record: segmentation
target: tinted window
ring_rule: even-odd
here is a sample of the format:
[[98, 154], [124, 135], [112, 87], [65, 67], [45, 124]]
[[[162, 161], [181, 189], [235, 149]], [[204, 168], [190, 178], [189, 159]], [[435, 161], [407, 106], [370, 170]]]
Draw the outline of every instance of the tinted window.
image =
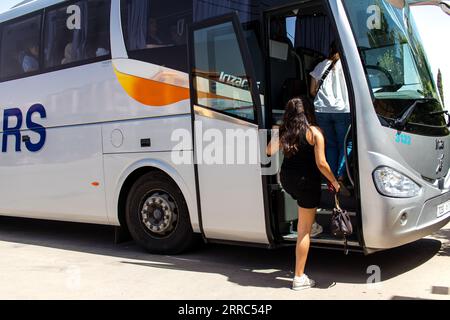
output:
[[110, 12], [110, 0], [91, 0], [89, 1], [80, 1], [47, 12], [46, 16], [45, 31], [45, 55], [44, 60], [46, 68], [56, 67], [87, 60], [109, 56], [110, 52], [110, 39], [109, 34]]
[[6, 78], [19, 76], [27, 74], [31, 74], [38, 71], [40, 66], [39, 64], [41, 17], [40, 15], [11, 23], [3, 26], [3, 30], [1, 38], [1, 63], [0, 74], [1, 78]]
[[222, 15], [236, 12], [238, 15], [241, 23], [245, 23], [257, 20], [260, 18], [261, 7], [273, 7], [272, 0], [267, 1], [253, 0], [238, 0], [240, 1], [232, 0], [194, 0], [193, 7], [194, 5], [194, 21], [198, 22], [210, 18], [217, 17]]
[[183, 71], [187, 71], [187, 25], [192, 22], [192, 1], [185, 0], [181, 1], [177, 0], [126, 0], [122, 2], [122, 26], [127, 47], [130, 58], [152, 63]]
[[250, 80], [246, 71], [240, 47], [235, 31], [231, 22], [221, 24], [194, 31], [194, 45], [195, 65], [194, 82], [196, 93], [196, 103], [226, 114], [253, 121], [255, 120], [255, 110], [250, 87]]

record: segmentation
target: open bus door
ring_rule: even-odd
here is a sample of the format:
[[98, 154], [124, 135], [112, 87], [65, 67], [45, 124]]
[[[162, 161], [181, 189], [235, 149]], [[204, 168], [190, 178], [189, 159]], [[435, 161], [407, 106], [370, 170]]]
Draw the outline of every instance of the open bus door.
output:
[[[268, 10], [263, 13], [266, 46], [264, 50], [267, 62], [266, 97], [266, 107], [268, 114], [269, 125], [278, 125], [282, 123], [286, 104], [288, 100], [297, 96], [309, 97], [312, 102], [310, 91], [310, 74], [318, 63], [322, 62], [327, 56], [317, 47], [324, 47], [329, 48], [333, 40], [340, 44], [339, 34], [333, 26], [331, 12], [325, 2], [306, 2], [301, 4], [289, 5]], [[281, 238], [284, 243], [296, 244], [297, 240], [298, 205], [294, 199], [284, 191], [278, 174], [272, 181], [271, 189], [274, 196], [273, 207], [272, 211], [276, 213], [277, 222], [273, 225], [278, 228], [275, 232], [277, 239]], [[349, 212], [354, 228], [354, 233], [347, 241], [348, 249], [354, 251], [362, 251], [360, 237], [359, 218], [357, 209], [358, 181], [355, 171], [355, 159], [357, 155], [357, 147], [350, 148], [351, 143], [356, 140], [351, 126], [347, 131], [344, 150], [352, 150], [346, 154], [347, 186], [350, 190], [350, 195], [340, 196], [341, 205]], [[346, 247], [344, 239], [333, 236], [329, 228], [334, 206], [334, 194], [327, 191], [327, 184], [323, 179], [321, 202], [316, 214], [316, 222], [323, 227], [323, 232], [311, 238], [311, 246], [334, 249], [342, 249]], [[327, 36], [319, 32], [314, 30], [327, 30]]]
[[189, 66], [194, 139], [194, 158], [197, 181], [197, 193], [199, 208], [199, 219], [203, 236], [207, 239], [256, 243], [267, 245], [271, 243], [267, 215], [267, 195], [260, 160], [261, 144], [259, 130], [262, 126], [262, 110], [260, 97], [250, 54], [238, 16], [234, 13], [193, 24], [189, 34], [190, 61]]

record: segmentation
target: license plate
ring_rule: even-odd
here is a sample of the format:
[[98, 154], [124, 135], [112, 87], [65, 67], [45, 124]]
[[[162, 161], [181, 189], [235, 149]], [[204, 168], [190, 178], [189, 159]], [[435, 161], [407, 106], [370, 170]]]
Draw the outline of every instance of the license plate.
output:
[[438, 218], [450, 212], [450, 201], [448, 201], [442, 204], [437, 207], [437, 216]]

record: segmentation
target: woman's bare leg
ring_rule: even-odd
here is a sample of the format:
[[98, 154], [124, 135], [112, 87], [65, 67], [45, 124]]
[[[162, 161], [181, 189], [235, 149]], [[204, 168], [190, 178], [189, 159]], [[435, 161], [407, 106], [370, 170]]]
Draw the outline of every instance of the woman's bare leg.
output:
[[315, 220], [316, 208], [312, 209], [299, 208], [298, 235], [296, 250], [296, 261], [295, 276], [302, 276], [304, 273], [306, 263], [310, 245], [310, 234], [312, 226]]

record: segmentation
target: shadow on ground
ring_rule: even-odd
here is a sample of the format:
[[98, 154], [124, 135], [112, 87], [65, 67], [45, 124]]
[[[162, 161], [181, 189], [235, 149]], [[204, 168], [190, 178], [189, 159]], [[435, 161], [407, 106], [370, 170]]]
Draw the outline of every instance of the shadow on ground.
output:
[[449, 257], [450, 255], [450, 229], [442, 229], [434, 234], [433, 233], [433, 238], [434, 238], [442, 242], [442, 245], [439, 251], [438, 255], [440, 256], [444, 256]]
[[[131, 264], [148, 268], [181, 270], [185, 271], [218, 274], [226, 276], [230, 282], [243, 286], [286, 288], [288, 279], [293, 276], [294, 258], [294, 247], [285, 247], [273, 250], [212, 244], [200, 245], [189, 253], [176, 256], [163, 256], [146, 253], [132, 242], [117, 245], [113, 244], [114, 234], [113, 227], [11, 218], [1, 217], [0, 222], [0, 241], [9, 242], [18, 248], [24, 245], [31, 245], [116, 257], [124, 264]], [[311, 277], [317, 279], [319, 288], [327, 288], [336, 283], [366, 283], [369, 276], [367, 272], [369, 266], [380, 266], [382, 282], [418, 267], [437, 255], [448, 256], [450, 252], [449, 244], [446, 240], [450, 238], [450, 230], [443, 229], [435, 235], [436, 239], [423, 239], [402, 247], [365, 256], [361, 254], [352, 254], [345, 256], [342, 252], [319, 249], [311, 249], [307, 270]]]

